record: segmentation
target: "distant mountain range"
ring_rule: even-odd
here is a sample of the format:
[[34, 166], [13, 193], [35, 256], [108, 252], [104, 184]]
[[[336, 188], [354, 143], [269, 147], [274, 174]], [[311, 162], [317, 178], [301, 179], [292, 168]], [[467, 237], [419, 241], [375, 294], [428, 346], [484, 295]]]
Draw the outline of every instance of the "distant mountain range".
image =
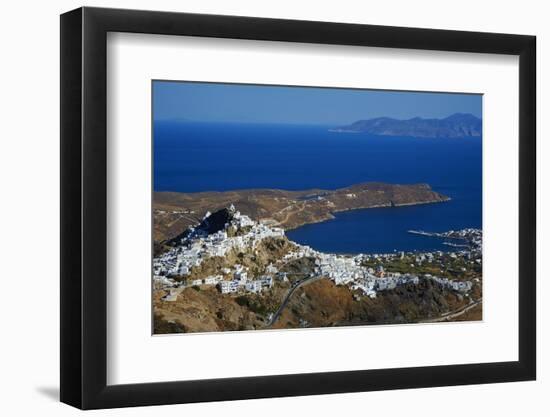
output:
[[406, 120], [400, 120], [387, 117], [382, 117], [357, 121], [347, 126], [338, 127], [330, 130], [335, 132], [366, 133], [375, 135], [390, 136], [407, 136], [425, 138], [454, 138], [481, 137], [482, 133], [482, 120], [471, 114], [461, 113], [456, 113], [443, 119], [427, 119], [418, 117]]

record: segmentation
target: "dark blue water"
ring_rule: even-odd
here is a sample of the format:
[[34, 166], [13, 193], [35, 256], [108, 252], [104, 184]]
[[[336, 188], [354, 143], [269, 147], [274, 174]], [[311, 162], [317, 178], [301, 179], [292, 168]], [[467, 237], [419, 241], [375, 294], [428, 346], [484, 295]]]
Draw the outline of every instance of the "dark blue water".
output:
[[218, 191], [252, 188], [276, 188], [294, 190], [313, 188], [334, 189], [361, 182], [374, 181], [403, 184], [425, 182], [435, 190], [451, 197], [452, 201], [445, 203], [394, 208], [359, 210], [336, 214], [336, 219], [327, 222], [305, 226], [287, 233], [289, 238], [323, 251], [346, 253], [389, 252], [395, 250], [449, 250], [448, 246], [442, 245], [440, 240], [407, 234], [408, 229], [439, 231], [469, 227], [481, 227], [482, 211], [482, 148], [480, 139], [466, 139], [450, 140], [417, 138], [384, 137], [356, 134], [329, 132], [327, 126], [175, 123], [177, 122], [156, 122], [154, 130], [154, 187], [156, 191], [177, 191], [181, 192]]

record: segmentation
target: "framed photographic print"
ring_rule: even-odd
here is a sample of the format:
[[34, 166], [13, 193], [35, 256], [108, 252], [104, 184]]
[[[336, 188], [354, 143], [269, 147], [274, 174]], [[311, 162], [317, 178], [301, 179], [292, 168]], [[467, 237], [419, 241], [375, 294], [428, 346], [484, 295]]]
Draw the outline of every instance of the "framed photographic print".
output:
[[536, 376], [535, 257], [535, 38], [530, 36], [145, 11], [82, 8], [61, 15], [61, 222], [61, 401], [85, 409], [531, 380]]

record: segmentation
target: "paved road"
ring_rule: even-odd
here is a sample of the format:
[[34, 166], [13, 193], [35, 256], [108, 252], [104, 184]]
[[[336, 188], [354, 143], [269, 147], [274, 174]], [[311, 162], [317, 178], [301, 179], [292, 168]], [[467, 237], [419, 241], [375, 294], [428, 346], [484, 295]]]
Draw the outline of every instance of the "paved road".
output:
[[459, 309], [449, 313], [447, 313], [438, 318], [427, 320], [421, 322], [429, 322], [427, 323], [434, 322], [439, 322], [455, 318], [463, 314], [472, 309], [481, 303], [482, 303], [482, 298], [469, 304]]
[[[313, 276], [300, 281], [291, 288], [288, 292], [284, 299], [279, 308], [273, 316], [271, 320], [266, 327], [271, 327], [278, 319], [294, 293], [297, 289], [304, 285], [308, 284], [324, 277], [320, 276]], [[423, 323], [439, 322], [455, 318], [463, 314], [472, 309], [481, 303], [482, 303], [482, 298], [452, 312], [447, 313], [437, 318], [432, 319], [428, 320], [422, 320]]]
[[320, 276], [313, 276], [304, 279], [300, 281], [291, 288], [288, 292], [280, 306], [269, 322], [266, 327], [270, 327], [276, 322], [292, 296], [296, 290], [304, 285], [308, 284], [324, 277]]

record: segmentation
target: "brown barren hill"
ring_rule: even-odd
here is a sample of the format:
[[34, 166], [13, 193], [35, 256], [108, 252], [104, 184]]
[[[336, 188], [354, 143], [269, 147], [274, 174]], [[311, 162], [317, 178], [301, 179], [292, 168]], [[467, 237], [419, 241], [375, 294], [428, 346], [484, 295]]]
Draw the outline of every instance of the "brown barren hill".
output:
[[[416, 323], [426, 321], [432, 321], [446, 314], [463, 309], [469, 305], [470, 301], [455, 293], [429, 280], [423, 279], [419, 285], [408, 284], [391, 290], [377, 292], [376, 298], [372, 299], [351, 290], [346, 286], [338, 286], [328, 279], [322, 279], [303, 286], [294, 293], [277, 321], [271, 328], [326, 327], [351, 325]], [[476, 314], [477, 310], [472, 309], [471, 320], [480, 320], [480, 314]], [[450, 316], [450, 321], [456, 321], [459, 319]]]
[[311, 223], [321, 222], [333, 218], [333, 214], [341, 211], [381, 207], [390, 207], [443, 202], [450, 199], [446, 196], [436, 192], [427, 184], [403, 184], [363, 183], [336, 190], [311, 189], [300, 191], [291, 191], [272, 189], [254, 189], [218, 192], [179, 193], [173, 192], [155, 192], [153, 204], [154, 216], [154, 242], [162, 242], [176, 237], [189, 227], [198, 224], [207, 211], [214, 212], [232, 204], [240, 211], [257, 221], [263, 221], [287, 230]]

